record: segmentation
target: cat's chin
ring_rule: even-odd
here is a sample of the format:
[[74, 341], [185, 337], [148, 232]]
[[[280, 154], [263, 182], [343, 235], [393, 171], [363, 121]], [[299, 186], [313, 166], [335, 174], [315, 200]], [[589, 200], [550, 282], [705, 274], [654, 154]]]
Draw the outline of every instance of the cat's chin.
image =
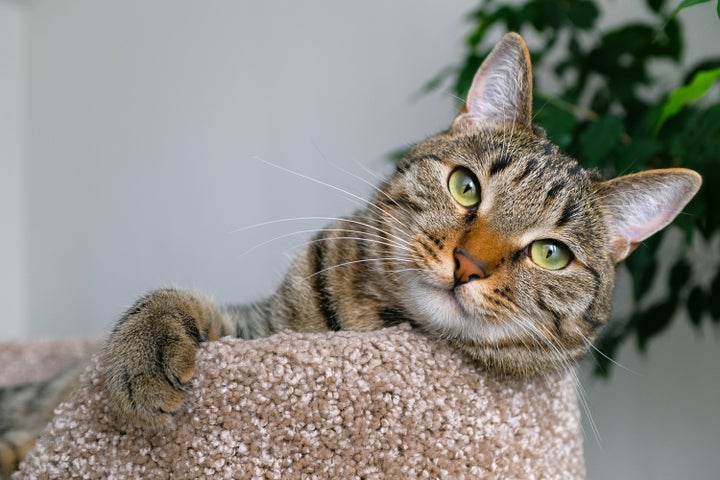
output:
[[412, 317], [425, 328], [437, 332], [447, 339], [458, 339], [464, 342], [477, 343], [495, 343], [508, 341], [516, 337], [518, 333], [514, 325], [498, 319], [496, 315], [478, 305], [469, 306], [463, 300], [463, 296], [455, 289], [449, 289], [435, 286], [418, 279], [413, 279], [414, 286], [408, 289], [409, 295], [405, 300], [407, 309], [412, 313]]

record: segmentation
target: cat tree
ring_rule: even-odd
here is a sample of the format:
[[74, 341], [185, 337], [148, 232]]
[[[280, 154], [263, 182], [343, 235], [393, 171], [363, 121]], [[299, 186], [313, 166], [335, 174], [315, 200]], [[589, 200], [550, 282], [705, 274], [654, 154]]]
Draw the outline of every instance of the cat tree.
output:
[[[172, 425], [154, 432], [141, 431], [110, 413], [103, 389], [103, 366], [97, 357], [85, 373], [80, 391], [62, 407], [14, 478], [165, 478], [182, 479], [221, 478], [523, 478], [584, 478], [580, 416], [573, 380], [564, 374], [524, 381], [495, 378], [442, 342], [432, 340], [406, 326], [366, 333], [346, 332], [319, 334], [284, 333], [256, 341], [228, 339], [202, 345], [197, 357], [197, 374], [187, 400]], [[50, 359], [55, 366], [89, 350], [87, 342], [45, 342], [40, 349], [36, 344], [4, 344], [0, 350], [0, 382], [21, 378], [23, 368], [42, 367]]]

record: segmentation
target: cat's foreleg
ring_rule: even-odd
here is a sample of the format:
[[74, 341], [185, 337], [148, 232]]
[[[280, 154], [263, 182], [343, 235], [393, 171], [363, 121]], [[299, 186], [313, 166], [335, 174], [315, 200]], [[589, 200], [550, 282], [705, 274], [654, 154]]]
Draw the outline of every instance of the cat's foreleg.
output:
[[106, 369], [106, 385], [111, 402], [117, 413], [129, 419], [136, 425], [149, 428], [158, 427], [168, 423], [181, 405], [188, 385], [193, 375], [196, 350], [200, 342], [217, 339], [222, 336], [236, 333], [227, 313], [212, 302], [195, 294], [174, 289], [158, 289], [142, 297], [123, 315], [110, 335], [103, 352]]

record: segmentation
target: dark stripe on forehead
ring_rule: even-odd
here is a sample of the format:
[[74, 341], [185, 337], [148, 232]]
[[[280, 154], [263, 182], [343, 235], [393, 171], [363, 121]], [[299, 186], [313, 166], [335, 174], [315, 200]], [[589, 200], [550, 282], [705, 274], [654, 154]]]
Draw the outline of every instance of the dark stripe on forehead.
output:
[[396, 169], [397, 173], [404, 173], [411, 164], [419, 161], [428, 160], [440, 162], [445, 163], [443, 159], [438, 156], [434, 154], [425, 154], [415, 157], [406, 157], [401, 160], [398, 165]]
[[444, 160], [438, 156], [434, 154], [426, 154], [415, 157], [404, 157], [398, 164], [396, 168], [396, 173], [400, 174], [404, 174], [411, 165], [416, 162], [424, 160], [430, 160], [439, 162], [444, 163]]
[[549, 204], [557, 198], [558, 194], [564, 187], [562, 183], [558, 182], [553, 185], [548, 191], [546, 195], [545, 201], [545, 205]]
[[313, 286], [317, 295], [319, 311], [324, 319], [327, 326], [331, 331], [336, 331], [341, 330], [341, 325], [337, 316], [332, 298], [332, 295], [328, 288], [326, 274], [328, 272], [322, 271], [325, 267], [325, 248], [326, 242], [322, 241], [326, 232], [320, 232], [315, 238], [310, 250], [310, 255], [311, 267], [313, 274]]
[[565, 225], [571, 221], [579, 212], [579, 207], [573, 200], [569, 200], [565, 205], [561, 214], [561, 215], [556, 224], [557, 227], [561, 227]]
[[513, 180], [514, 183], [517, 184], [527, 177], [531, 172], [535, 170], [538, 162], [536, 159], [528, 159], [522, 172], [516, 177]]
[[568, 172], [569, 176], [573, 177], [577, 176], [583, 172], [584, 171], [582, 167], [578, 164], [574, 165], [568, 169]]
[[429, 160], [437, 161], [443, 163], [444, 163], [444, 160], [438, 156], [434, 154], [427, 154], [417, 158], [420, 160], [428, 159]]
[[506, 154], [504, 154], [493, 160], [489, 171], [489, 175], [492, 176], [506, 169], [510, 164], [512, 160], [510, 156]]

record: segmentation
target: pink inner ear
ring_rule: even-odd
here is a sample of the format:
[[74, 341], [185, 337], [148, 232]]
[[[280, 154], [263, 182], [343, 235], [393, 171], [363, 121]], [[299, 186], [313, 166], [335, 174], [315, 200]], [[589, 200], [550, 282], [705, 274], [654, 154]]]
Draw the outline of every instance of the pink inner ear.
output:
[[670, 224], [700, 188], [701, 178], [697, 173], [684, 169], [665, 169], [648, 171], [617, 178], [604, 182], [601, 196], [607, 209], [607, 221], [610, 237], [608, 245], [609, 254], [617, 264], [623, 260], [644, 240]]
[[[612, 256], [616, 259], [616, 263], [622, 261], [646, 239], [660, 230], [670, 223], [676, 215], [666, 211], [659, 210], [654, 214], [649, 211], [645, 212], [647, 216], [631, 215], [618, 222], [613, 224], [611, 228], [612, 236], [609, 248]], [[658, 210], [656, 209], [647, 208], [647, 210]]]
[[529, 53], [526, 44], [520, 35], [513, 33], [505, 35], [494, 48], [477, 71], [467, 98], [466, 104], [453, 124], [453, 129], [470, 130], [487, 123], [515, 124], [527, 127], [531, 126], [532, 88], [532, 77]]

